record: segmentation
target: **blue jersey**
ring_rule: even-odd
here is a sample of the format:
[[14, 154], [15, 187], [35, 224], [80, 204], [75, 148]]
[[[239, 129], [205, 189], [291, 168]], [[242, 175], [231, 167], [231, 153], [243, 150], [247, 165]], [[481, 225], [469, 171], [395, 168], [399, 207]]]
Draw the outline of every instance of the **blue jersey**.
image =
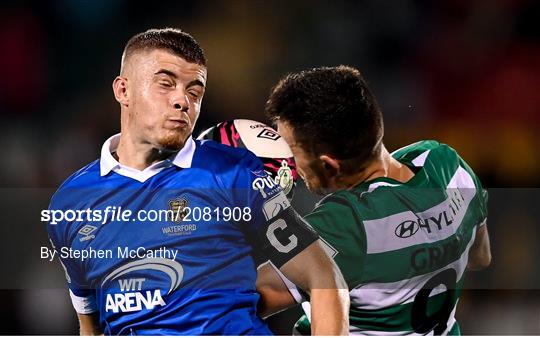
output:
[[47, 224], [49, 236], [65, 269], [74, 306], [79, 313], [99, 312], [100, 326], [106, 334], [256, 335], [272, 334], [256, 313], [256, 306], [259, 296], [255, 289], [256, 268], [253, 256], [256, 247], [279, 267], [318, 238], [307, 230], [297, 236], [294, 232], [305, 226], [291, 225], [291, 219], [298, 223], [298, 217], [291, 215], [288, 201], [278, 186], [267, 177], [258, 158], [247, 150], [228, 147], [211, 141], [201, 142], [189, 139], [191, 154], [181, 152], [174, 160], [167, 160], [152, 168], [149, 174], [133, 178], [119, 170], [109, 170], [103, 165], [104, 157], [88, 165], [68, 178], [52, 198], [49, 210], [73, 210], [79, 213], [75, 219], [67, 213], [65, 219]]

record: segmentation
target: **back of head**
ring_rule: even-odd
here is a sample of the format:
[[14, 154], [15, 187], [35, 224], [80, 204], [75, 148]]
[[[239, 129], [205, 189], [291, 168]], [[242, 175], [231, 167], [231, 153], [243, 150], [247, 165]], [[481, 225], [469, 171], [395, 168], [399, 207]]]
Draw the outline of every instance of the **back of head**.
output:
[[302, 147], [306, 151], [315, 156], [326, 154], [340, 160], [345, 171], [359, 170], [358, 165], [364, 165], [379, 153], [382, 144], [383, 128], [382, 114], [378, 104], [367, 83], [358, 70], [347, 66], [323, 67], [286, 75], [273, 89], [266, 105], [266, 111], [271, 119], [285, 122], [293, 128], [295, 139]]
[[188, 62], [198, 64], [206, 67], [207, 60], [202, 49], [196, 40], [189, 34], [179, 29], [173, 28], [164, 28], [160, 29], [150, 29], [144, 32], [139, 33], [133, 36], [126, 44], [122, 57], [121, 73], [127, 61], [131, 56], [137, 52], [154, 50], [158, 49], [165, 50], [182, 58]]

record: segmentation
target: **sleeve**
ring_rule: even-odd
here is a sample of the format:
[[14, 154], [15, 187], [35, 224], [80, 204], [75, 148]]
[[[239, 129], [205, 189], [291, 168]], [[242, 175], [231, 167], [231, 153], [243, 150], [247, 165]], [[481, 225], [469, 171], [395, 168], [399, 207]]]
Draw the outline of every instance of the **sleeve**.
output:
[[349, 287], [354, 287], [361, 282], [367, 246], [365, 233], [363, 229], [362, 222], [354, 211], [354, 206], [347, 198], [337, 195], [331, 195], [319, 203], [312, 213], [306, 215], [306, 221], [319, 233], [321, 241], [326, 251], [334, 260], [340, 269]]
[[244, 220], [243, 226], [266, 258], [279, 268], [318, 239], [318, 235], [291, 206], [290, 202], [278, 184], [264, 171], [262, 163], [255, 155], [247, 151], [238, 169], [233, 186], [233, 195], [234, 205], [249, 209], [251, 215], [249, 220]]
[[[73, 306], [77, 313], [82, 314], [88, 314], [98, 311], [95, 296], [95, 292], [86, 281], [83, 268], [81, 265], [81, 261], [74, 258], [67, 254], [71, 247], [67, 242], [64, 235], [70, 225], [69, 222], [60, 221], [55, 224], [48, 223], [47, 228], [51, 245], [56, 254], [64, 271], [69, 290], [70, 297], [72, 301]], [[56, 207], [55, 199], [59, 197], [55, 196], [48, 210], [66, 210], [68, 209]]]
[[[327, 198], [311, 213], [306, 216], [306, 220], [316, 231], [320, 236], [319, 240], [327, 254], [334, 259], [340, 268], [345, 279], [353, 283], [361, 277], [356, 273], [362, 269], [362, 260], [357, 258], [362, 257], [362, 247], [366, 247], [362, 239], [361, 231], [354, 231], [359, 228], [350, 207], [346, 205], [348, 201], [337, 198]], [[297, 303], [301, 303], [309, 301], [309, 295], [297, 286], [285, 276], [276, 268], [276, 272], [287, 287], [289, 291]], [[348, 266], [354, 266], [354, 269], [349, 268], [345, 271]]]
[[462, 167], [470, 174], [473, 180], [476, 189], [476, 193], [474, 199], [474, 203], [476, 203], [476, 209], [478, 212], [478, 216], [477, 223], [479, 228], [487, 224], [488, 208], [488, 193], [487, 189], [484, 189], [482, 185], [480, 180], [469, 165], [459, 156], [459, 162]]

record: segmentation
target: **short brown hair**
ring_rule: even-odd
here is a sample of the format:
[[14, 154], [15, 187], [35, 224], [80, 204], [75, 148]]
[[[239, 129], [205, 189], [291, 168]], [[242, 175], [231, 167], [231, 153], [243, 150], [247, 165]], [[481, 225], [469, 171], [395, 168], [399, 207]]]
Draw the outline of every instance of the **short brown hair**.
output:
[[305, 145], [304, 149], [314, 155], [330, 154], [341, 160], [348, 168], [358, 170], [380, 152], [383, 133], [383, 123], [382, 112], [376, 99], [366, 81], [357, 69], [347, 66], [321, 67], [290, 74], [281, 79], [273, 89], [266, 105], [266, 112], [271, 119], [287, 122], [292, 128], [297, 141]]
[[161, 49], [166, 50], [182, 58], [188, 62], [198, 64], [206, 67], [207, 60], [202, 49], [196, 40], [189, 34], [179, 29], [173, 28], [163, 28], [161, 29], [150, 29], [144, 32], [139, 33], [130, 38], [125, 47], [122, 57], [122, 66], [128, 57], [137, 51], [146, 50]]

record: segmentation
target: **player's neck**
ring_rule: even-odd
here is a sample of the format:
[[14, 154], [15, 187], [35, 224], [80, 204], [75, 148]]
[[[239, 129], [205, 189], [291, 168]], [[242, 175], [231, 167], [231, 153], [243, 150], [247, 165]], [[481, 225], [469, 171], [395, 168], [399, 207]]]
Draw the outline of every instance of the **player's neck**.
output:
[[129, 134], [125, 134], [122, 132], [116, 153], [118, 162], [123, 165], [138, 170], [143, 170], [153, 164], [163, 160], [171, 156], [171, 153], [161, 151], [150, 144], [146, 142], [136, 142]]
[[405, 183], [411, 179], [414, 175], [414, 174], [409, 168], [393, 158], [383, 145], [380, 155], [368, 165], [365, 169], [358, 173], [347, 177], [344, 181], [346, 187], [350, 188], [367, 181], [370, 181], [382, 177], [390, 178], [399, 182]]

